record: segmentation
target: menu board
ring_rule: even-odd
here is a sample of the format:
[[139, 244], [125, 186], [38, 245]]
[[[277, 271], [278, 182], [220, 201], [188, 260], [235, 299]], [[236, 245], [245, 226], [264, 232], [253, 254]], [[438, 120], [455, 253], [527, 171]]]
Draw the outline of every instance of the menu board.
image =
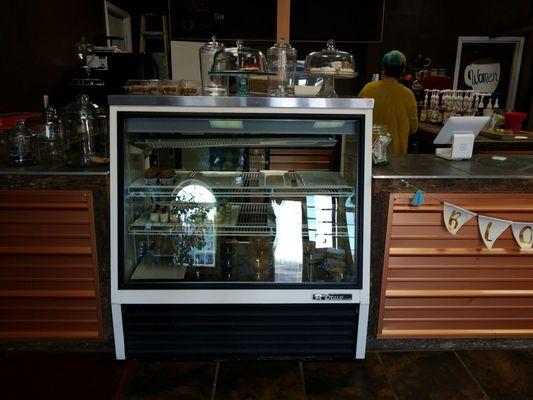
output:
[[316, 0], [291, 0], [291, 9], [290, 36], [291, 42], [306, 41], [315, 41], [324, 42], [330, 39], [342, 42], [381, 42], [385, 1], [381, 0], [339, 0], [329, 3]]
[[170, 0], [169, 4], [170, 12], [170, 28], [172, 40], [193, 41], [208, 41], [213, 35], [222, 40], [234, 40], [238, 39], [260, 41], [264, 40], [271, 42], [276, 39], [277, 0], [264, 0], [260, 1], [236, 0], [227, 1], [221, 0]]

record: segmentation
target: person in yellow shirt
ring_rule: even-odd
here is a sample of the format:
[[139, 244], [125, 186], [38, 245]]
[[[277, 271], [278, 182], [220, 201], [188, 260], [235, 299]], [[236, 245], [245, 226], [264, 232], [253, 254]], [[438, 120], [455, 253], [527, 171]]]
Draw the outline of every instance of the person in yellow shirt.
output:
[[406, 154], [407, 150], [409, 135], [415, 132], [418, 128], [418, 118], [416, 101], [414, 95], [410, 89], [398, 82], [401, 75], [406, 65], [406, 56], [398, 50], [394, 50], [384, 55], [381, 64], [382, 68], [380, 81], [368, 83], [360, 92], [359, 97], [368, 98], [373, 98], [375, 101], [373, 115], [373, 123], [381, 125], [387, 125], [392, 138], [392, 154]]

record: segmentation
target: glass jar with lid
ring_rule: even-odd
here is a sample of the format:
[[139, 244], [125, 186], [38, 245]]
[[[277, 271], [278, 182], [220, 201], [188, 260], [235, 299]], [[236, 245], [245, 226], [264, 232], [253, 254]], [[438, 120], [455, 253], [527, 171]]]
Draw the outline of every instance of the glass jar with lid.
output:
[[63, 162], [64, 160], [63, 144], [56, 110], [52, 107], [46, 107], [45, 112], [45, 120], [40, 137], [40, 151], [42, 162]]
[[40, 163], [39, 139], [37, 133], [28, 127], [24, 121], [20, 121], [6, 134], [6, 140], [8, 160], [9, 164], [19, 166], [34, 165]]
[[200, 66], [202, 90], [202, 95], [219, 96], [227, 95], [228, 78], [225, 76], [210, 76], [209, 73], [213, 68], [213, 62], [217, 53], [224, 50], [225, 46], [221, 43], [217, 42], [215, 36], [213, 36], [211, 41], [203, 45], [199, 50]]
[[259, 73], [264, 73], [266, 69], [265, 57], [261, 51], [248, 47], [244, 46], [242, 40], [237, 40], [235, 47], [226, 48], [217, 52], [214, 57], [213, 66], [211, 73], [212, 76], [227, 76], [229, 80], [229, 94], [244, 95], [244, 96], [249, 94], [248, 78], [254, 74]]
[[236, 42], [236, 46], [217, 51], [215, 55], [212, 70], [219, 72], [232, 72], [241, 71], [258, 72], [265, 71], [265, 58], [262, 52], [260, 51], [243, 45], [243, 41], [239, 39]]
[[355, 63], [353, 55], [347, 52], [341, 51], [335, 48], [334, 41], [329, 39], [326, 48], [320, 51], [310, 53], [306, 58], [305, 63], [305, 70], [307, 74], [320, 76], [324, 79], [321, 91], [316, 95], [319, 97], [337, 97], [334, 87], [334, 78], [346, 79], [353, 78], [357, 76], [355, 69]]
[[106, 112], [96, 104], [91, 102], [87, 95], [82, 94], [77, 96], [76, 102], [70, 104], [62, 111], [60, 126], [63, 139], [66, 162], [69, 165], [85, 167], [95, 165], [109, 163], [109, 145], [108, 118]]
[[277, 73], [275, 74], [277, 75], [268, 77], [268, 95], [280, 97], [293, 96], [294, 94], [295, 75], [296, 71], [297, 53], [296, 49], [294, 48], [282, 38], [280, 42], [271, 47], [267, 51], [267, 72]]
[[391, 146], [392, 138], [388, 130], [388, 126], [384, 125], [374, 124], [372, 130], [372, 159], [374, 165], [385, 165], [389, 163], [391, 154]]

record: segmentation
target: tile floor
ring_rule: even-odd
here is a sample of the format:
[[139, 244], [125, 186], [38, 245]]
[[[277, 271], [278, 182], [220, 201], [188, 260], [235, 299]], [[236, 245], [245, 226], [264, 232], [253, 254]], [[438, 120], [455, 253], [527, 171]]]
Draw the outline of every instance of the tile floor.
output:
[[194, 362], [116, 361], [108, 354], [84, 354], [0, 353], [0, 400], [31, 399], [165, 400], [169, 399], [246, 400], [278, 400], [419, 399], [439, 400], [460, 399], [533, 399], [533, 352], [525, 350], [479, 351], [394, 352], [370, 352], [364, 361], [348, 362], [297, 362], [291, 361], [269, 362]]

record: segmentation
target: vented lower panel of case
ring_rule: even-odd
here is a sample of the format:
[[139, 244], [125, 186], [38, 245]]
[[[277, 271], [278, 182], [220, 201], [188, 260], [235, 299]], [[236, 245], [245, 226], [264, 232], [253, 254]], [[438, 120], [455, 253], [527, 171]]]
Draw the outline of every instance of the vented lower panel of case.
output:
[[266, 358], [273, 357], [315, 358], [355, 357], [358, 313], [358, 304], [252, 305], [236, 305], [123, 305], [123, 321], [126, 351], [127, 356], [157, 356], [235, 358]]

